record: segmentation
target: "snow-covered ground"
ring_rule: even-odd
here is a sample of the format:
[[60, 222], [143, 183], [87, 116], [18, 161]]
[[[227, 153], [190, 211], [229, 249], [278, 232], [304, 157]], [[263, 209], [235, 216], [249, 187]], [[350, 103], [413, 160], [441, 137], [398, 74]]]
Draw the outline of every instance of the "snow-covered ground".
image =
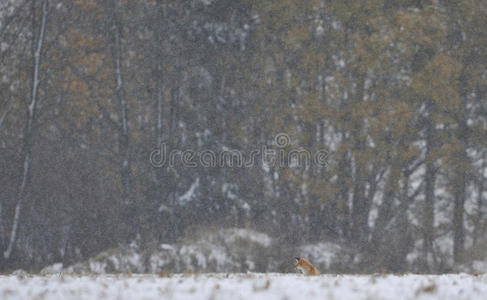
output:
[[196, 299], [353, 299], [464, 299], [487, 299], [487, 275], [474, 276], [465, 274], [453, 275], [406, 275], [402, 276], [390, 275], [324, 275], [316, 277], [308, 277], [296, 274], [260, 274], [256, 273], [242, 274], [220, 274], [175, 275], [162, 277], [155, 275], [105, 275], [79, 276], [62, 274], [43, 276], [20, 275], [0, 276], [0, 299]]

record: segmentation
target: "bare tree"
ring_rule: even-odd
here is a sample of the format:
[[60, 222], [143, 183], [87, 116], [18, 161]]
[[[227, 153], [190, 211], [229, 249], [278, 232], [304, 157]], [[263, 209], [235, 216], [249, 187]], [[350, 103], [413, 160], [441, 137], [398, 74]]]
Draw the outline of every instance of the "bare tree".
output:
[[[109, 16], [109, 30], [110, 38], [109, 43], [112, 59], [115, 84], [114, 92], [117, 103], [118, 102], [120, 111], [119, 126], [119, 153], [122, 162], [121, 169], [122, 197], [123, 204], [125, 208], [125, 217], [129, 224], [130, 232], [136, 231], [136, 215], [134, 211], [133, 203], [132, 176], [130, 154], [130, 143], [128, 117], [127, 101], [125, 91], [124, 80], [122, 66], [123, 61], [122, 54], [122, 41], [123, 25], [118, 10], [117, 0], [113, 0], [108, 3], [111, 13]], [[128, 233], [129, 237], [132, 234]]]
[[[30, 104], [28, 105], [27, 116], [24, 132], [23, 139], [22, 153], [23, 169], [22, 177], [18, 192], [17, 201], [15, 211], [9, 242], [7, 247], [3, 254], [5, 260], [10, 259], [17, 236], [21, 211], [25, 198], [25, 194], [30, 172], [32, 156], [32, 146], [34, 130], [34, 125], [36, 117], [36, 109], [39, 101], [38, 96], [40, 80], [41, 61], [45, 36], [46, 26], [48, 19], [48, 0], [44, 0], [42, 4], [42, 15], [38, 34], [33, 36], [33, 50], [32, 83], [30, 97]], [[33, 1], [33, 12], [32, 16], [33, 20], [33, 25], [36, 26], [35, 21], [35, 1]]]

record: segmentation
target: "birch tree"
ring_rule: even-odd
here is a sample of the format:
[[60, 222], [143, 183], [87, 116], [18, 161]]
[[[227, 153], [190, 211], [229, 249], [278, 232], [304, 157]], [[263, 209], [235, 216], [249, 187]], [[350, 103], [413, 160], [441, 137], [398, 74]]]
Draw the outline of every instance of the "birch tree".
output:
[[4, 260], [9, 260], [13, 250], [18, 233], [21, 211], [25, 201], [26, 190], [28, 183], [31, 168], [33, 139], [35, 132], [36, 111], [39, 100], [39, 89], [41, 78], [41, 60], [43, 52], [43, 46], [45, 38], [46, 26], [48, 19], [48, 0], [44, 0], [42, 3], [40, 24], [36, 24], [35, 11], [35, 1], [32, 2], [33, 33], [38, 26], [38, 34], [33, 34], [32, 45], [33, 52], [32, 59], [32, 83], [29, 104], [27, 108], [27, 115], [22, 144], [22, 148], [21, 152], [22, 158], [22, 176], [18, 191], [17, 202], [15, 208], [15, 212], [8, 245], [3, 254]]

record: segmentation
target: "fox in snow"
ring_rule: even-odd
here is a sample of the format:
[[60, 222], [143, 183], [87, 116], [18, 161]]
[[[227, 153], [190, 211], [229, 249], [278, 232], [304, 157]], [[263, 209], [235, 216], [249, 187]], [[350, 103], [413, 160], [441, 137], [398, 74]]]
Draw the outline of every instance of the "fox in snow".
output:
[[296, 265], [295, 263], [296, 268], [304, 273], [309, 276], [311, 276], [320, 275], [320, 274], [319, 270], [315, 267], [305, 258], [295, 257], [296, 261]]

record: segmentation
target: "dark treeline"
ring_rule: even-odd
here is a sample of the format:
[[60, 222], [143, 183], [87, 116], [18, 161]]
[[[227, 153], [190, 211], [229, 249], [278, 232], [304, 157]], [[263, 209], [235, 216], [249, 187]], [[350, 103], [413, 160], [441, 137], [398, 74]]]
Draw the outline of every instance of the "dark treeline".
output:
[[[363, 257], [363, 270], [407, 271], [413, 268], [407, 261], [408, 254], [418, 253], [415, 270], [434, 272], [449, 270], [448, 256], [457, 264], [466, 263], [486, 251], [487, 105], [487, 6], [484, 0], [461, 1], [439, 0], [374, 0], [370, 1], [290, 0], [185, 0], [171, 1], [19, 0], [0, 3], [0, 250], [0, 269], [26, 268], [35, 269], [57, 261], [69, 264], [92, 256], [101, 251], [136, 239], [142, 244], [176, 242], [197, 227], [249, 227], [277, 237], [284, 246], [331, 240], [350, 247]], [[149, 157], [162, 143], [168, 152], [176, 150], [214, 153], [235, 150], [248, 155], [264, 146], [288, 153], [301, 148], [312, 153], [327, 151], [326, 164], [267, 163], [258, 158], [251, 167], [168, 164], [157, 168]], [[284, 146], [274, 139], [279, 133], [284, 139]]]

